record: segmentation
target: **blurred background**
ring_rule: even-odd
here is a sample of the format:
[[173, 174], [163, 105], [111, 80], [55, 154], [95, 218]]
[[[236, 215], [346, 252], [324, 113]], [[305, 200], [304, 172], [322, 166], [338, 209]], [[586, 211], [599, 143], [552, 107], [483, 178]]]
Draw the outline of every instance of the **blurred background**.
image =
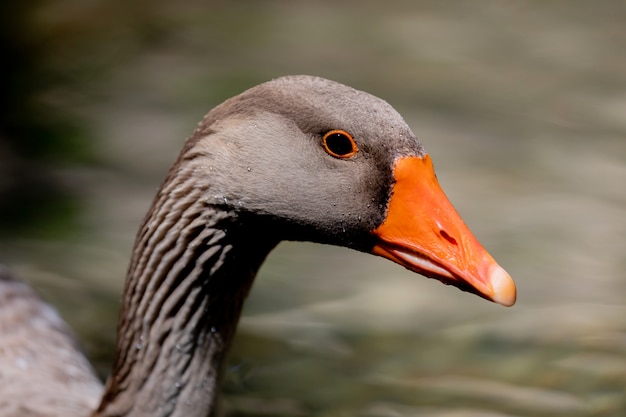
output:
[[223, 395], [228, 416], [626, 416], [626, 11], [626, 2], [605, 0], [439, 2], [435, 1], [197, 1], [39, 0], [0, 4], [0, 44], [3, 51], [0, 103], [0, 259], [39, 290], [70, 322], [102, 376], [106, 377], [111, 359], [120, 293], [135, 234], [154, 193], [186, 138], [209, 108], [251, 86], [281, 75], [303, 73], [323, 76], [378, 95], [398, 108], [432, 156], [443, 188], [481, 242], [518, 282], [518, 304], [509, 310], [416, 275], [384, 260], [346, 250], [305, 243], [283, 243], [273, 252], [257, 278], [231, 356]]

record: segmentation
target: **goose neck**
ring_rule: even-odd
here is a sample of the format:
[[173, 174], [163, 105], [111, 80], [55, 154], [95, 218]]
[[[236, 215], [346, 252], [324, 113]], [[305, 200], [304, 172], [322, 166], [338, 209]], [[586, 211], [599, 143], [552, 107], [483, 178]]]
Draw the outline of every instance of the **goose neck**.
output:
[[127, 278], [118, 330], [118, 345], [112, 374], [107, 383], [103, 400], [95, 416], [209, 416], [215, 408], [215, 401], [226, 354], [234, 334], [244, 301], [259, 267], [276, 242], [267, 238], [267, 234], [247, 225], [235, 211], [209, 205], [202, 195], [206, 195], [206, 190], [191, 189], [181, 192], [182, 187], [166, 184], [158, 195], [139, 233]]

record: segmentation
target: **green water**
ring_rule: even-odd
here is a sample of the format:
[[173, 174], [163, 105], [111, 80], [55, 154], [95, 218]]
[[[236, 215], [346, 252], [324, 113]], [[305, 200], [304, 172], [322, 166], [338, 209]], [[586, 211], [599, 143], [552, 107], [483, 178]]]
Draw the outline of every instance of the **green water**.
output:
[[[335, 248], [303, 243], [282, 243], [266, 262], [253, 288], [232, 353], [223, 395], [228, 416], [433, 416], [437, 417], [514, 416], [626, 416], [626, 67], [623, 1], [439, 2], [435, 1], [341, 2], [216, 2], [206, 5], [190, 1], [133, 8], [117, 2], [93, 2], [83, 6], [68, 0], [57, 7], [43, 5], [29, 20], [34, 28], [29, 37], [50, 42], [38, 54], [39, 74], [56, 74], [29, 99], [71, 121], [73, 135], [79, 135], [84, 145], [60, 145], [71, 158], [33, 156], [24, 159], [45, 173], [56, 190], [55, 210], [40, 210], [25, 233], [5, 233], [0, 241], [0, 257], [55, 304], [75, 328], [102, 375], [108, 372], [121, 286], [135, 232], [155, 190], [182, 143], [205, 112], [225, 98], [266, 79], [290, 73], [318, 74], [374, 93], [386, 99], [402, 113], [431, 154], [444, 189], [475, 234], [518, 283], [518, 304], [509, 310], [413, 274], [382, 259]], [[4, 141], [0, 143], [0, 175], [15, 159]]]

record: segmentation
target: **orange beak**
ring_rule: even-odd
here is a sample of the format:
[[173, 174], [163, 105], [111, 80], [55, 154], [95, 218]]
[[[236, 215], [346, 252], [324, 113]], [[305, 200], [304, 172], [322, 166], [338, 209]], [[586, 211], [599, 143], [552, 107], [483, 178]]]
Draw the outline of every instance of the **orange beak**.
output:
[[512, 279], [504, 269], [499, 266], [473, 235], [449, 201], [438, 183], [430, 157], [426, 155], [422, 157], [408, 157], [397, 160], [394, 167], [395, 183], [393, 187], [387, 215], [382, 224], [373, 231], [378, 240], [371, 252], [389, 259], [411, 270], [475, 294], [505, 306], [512, 306], [516, 300], [516, 288]]

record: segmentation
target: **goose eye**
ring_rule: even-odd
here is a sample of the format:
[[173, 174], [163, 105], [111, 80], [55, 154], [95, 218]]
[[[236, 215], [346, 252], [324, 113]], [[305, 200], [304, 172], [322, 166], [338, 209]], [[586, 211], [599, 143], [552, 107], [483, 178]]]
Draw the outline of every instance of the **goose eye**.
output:
[[332, 130], [323, 135], [323, 144], [326, 152], [335, 157], [345, 159], [353, 156], [358, 152], [358, 148], [352, 136], [347, 132], [343, 130]]

